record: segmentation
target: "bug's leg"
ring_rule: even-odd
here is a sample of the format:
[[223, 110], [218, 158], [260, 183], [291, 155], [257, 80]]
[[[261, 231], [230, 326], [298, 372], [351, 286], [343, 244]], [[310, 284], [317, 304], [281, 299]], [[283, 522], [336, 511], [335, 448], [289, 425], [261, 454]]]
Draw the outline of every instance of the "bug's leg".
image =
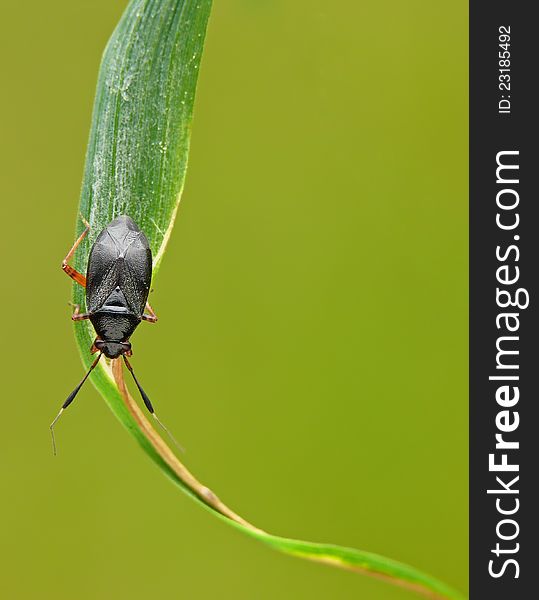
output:
[[157, 322], [158, 318], [154, 311], [153, 310], [150, 304], [147, 301], [146, 306], [145, 310], [148, 312], [142, 315], [142, 319], [151, 323], [153, 323]]
[[93, 362], [86, 374], [77, 386], [71, 393], [63, 404], [60, 410], [50, 426], [51, 436], [52, 436], [53, 452], [56, 456], [56, 446], [54, 434], [54, 427], [64, 410], [69, 406], [88, 377], [92, 371], [98, 363], [102, 354], [100, 353], [97, 357]]
[[80, 305], [76, 304], [72, 305], [75, 309], [71, 317], [73, 321], [79, 321], [89, 319], [90, 315], [90, 313], [81, 313], [80, 310]]
[[76, 269], [68, 264], [69, 260], [70, 261], [79, 245], [89, 232], [90, 226], [88, 222], [81, 216], [82, 219], [85, 225], [85, 229], [76, 241], [62, 262], [62, 268], [65, 273], [82, 286], [86, 288], [86, 278], [83, 274], [79, 273]]
[[126, 357], [126, 353], [123, 354], [123, 359], [126, 366], [130, 372], [143, 400], [146, 407], [150, 413], [159, 425], [166, 433], [174, 443], [179, 450], [183, 452], [185, 451], [175, 438], [160, 420], [157, 416], [155, 412], [151, 402], [149, 398], [142, 388], [137, 379], [135, 375], [132, 367], [130, 363]]

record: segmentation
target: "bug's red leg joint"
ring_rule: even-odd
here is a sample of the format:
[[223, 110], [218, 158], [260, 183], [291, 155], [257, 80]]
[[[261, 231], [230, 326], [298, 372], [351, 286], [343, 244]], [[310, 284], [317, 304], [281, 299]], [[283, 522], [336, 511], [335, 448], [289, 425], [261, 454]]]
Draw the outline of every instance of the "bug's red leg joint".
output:
[[150, 302], [146, 302], [146, 306], [145, 309], [148, 313], [143, 313], [142, 318], [144, 320], [151, 323], [154, 323], [158, 321], [158, 318], [153, 309], [149, 303]]
[[86, 278], [83, 274], [79, 273], [76, 269], [68, 264], [72, 258], [77, 248], [89, 232], [90, 227], [86, 220], [83, 217], [83, 221], [86, 227], [85, 229], [76, 241], [62, 262], [62, 268], [66, 274], [70, 277], [75, 281], [84, 287], [86, 287]]
[[74, 305], [73, 305], [75, 309], [71, 317], [73, 321], [79, 321], [88, 319], [90, 317], [90, 313], [81, 313], [80, 310], [80, 305], [76, 304]]

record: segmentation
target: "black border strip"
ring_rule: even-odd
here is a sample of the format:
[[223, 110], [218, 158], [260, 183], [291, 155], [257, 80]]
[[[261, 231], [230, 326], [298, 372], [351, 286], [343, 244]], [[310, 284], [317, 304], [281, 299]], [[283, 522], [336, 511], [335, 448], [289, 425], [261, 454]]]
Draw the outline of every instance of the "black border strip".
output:
[[[536, 463], [539, 456], [539, 385], [538, 317], [536, 307], [539, 252], [539, 218], [535, 206], [539, 201], [539, 192], [534, 187], [535, 175], [539, 175], [537, 109], [539, 98], [534, 94], [538, 75], [535, 25], [532, 16], [533, 2], [471, 1], [470, 6], [470, 596], [472, 600], [522, 599], [539, 598], [539, 539], [538, 535], [539, 487]], [[497, 174], [497, 157], [502, 164], [518, 165], [518, 169], [501, 168]], [[504, 27], [511, 30], [508, 50], [498, 44], [507, 41]], [[504, 447], [496, 448], [496, 434], [500, 435]], [[502, 470], [505, 459], [510, 468], [518, 467], [518, 471]], [[510, 299], [521, 306], [502, 306]], [[510, 53], [509, 66], [504, 60], [506, 50]], [[488, 378], [513, 376], [508, 380]], [[503, 82], [510, 84], [510, 90], [499, 84]], [[523, 307], [529, 294], [529, 307]]]

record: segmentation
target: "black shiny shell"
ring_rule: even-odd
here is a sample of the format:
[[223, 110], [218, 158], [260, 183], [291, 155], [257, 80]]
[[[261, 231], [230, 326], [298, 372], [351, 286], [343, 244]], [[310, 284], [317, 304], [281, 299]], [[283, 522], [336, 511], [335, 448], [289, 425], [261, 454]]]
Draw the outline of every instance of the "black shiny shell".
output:
[[150, 288], [152, 269], [152, 256], [148, 241], [144, 234], [129, 216], [124, 215], [113, 220], [98, 236], [90, 252], [87, 269], [86, 302], [87, 312], [94, 313], [103, 307], [113, 292], [118, 288], [122, 291], [129, 311], [140, 318], [144, 311]]

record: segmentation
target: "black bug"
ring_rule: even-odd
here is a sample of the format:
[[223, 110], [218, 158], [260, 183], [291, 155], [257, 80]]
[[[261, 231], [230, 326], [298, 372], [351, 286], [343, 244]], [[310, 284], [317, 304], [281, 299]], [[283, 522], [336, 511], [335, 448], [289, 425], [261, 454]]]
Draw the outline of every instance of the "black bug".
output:
[[97, 336], [90, 350], [92, 354], [99, 353], [86, 374], [63, 404], [58, 414], [50, 426], [53, 442], [53, 449], [56, 454], [53, 428], [63, 411], [69, 406], [84, 383], [103, 355], [111, 359], [122, 357], [138, 388], [146, 407], [163, 428], [167, 431], [155, 414], [153, 407], [148, 397], [140, 385], [127, 358], [132, 355], [130, 337], [142, 320], [154, 323], [158, 320], [147, 300], [150, 288], [152, 272], [152, 254], [146, 236], [129, 216], [124, 215], [115, 219], [100, 233], [90, 250], [86, 277], [68, 264], [80, 244], [90, 230], [89, 224], [83, 219], [86, 228], [77, 240], [62, 262], [62, 269], [75, 281], [86, 288], [86, 313], [80, 313], [80, 307], [76, 305], [71, 320], [78, 321], [89, 319], [95, 329]]

